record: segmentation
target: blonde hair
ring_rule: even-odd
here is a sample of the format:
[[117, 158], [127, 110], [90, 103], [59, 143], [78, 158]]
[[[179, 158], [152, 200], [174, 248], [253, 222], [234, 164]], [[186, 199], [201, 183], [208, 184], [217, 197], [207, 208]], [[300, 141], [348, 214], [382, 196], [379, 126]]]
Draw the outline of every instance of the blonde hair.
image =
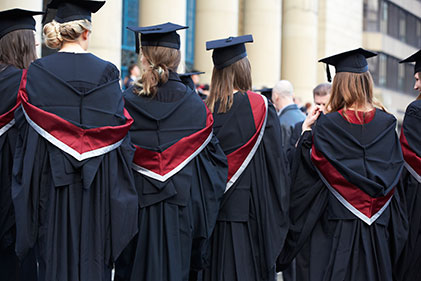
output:
[[169, 70], [176, 72], [179, 65], [181, 59], [181, 55], [179, 50], [173, 48], [169, 48], [160, 46], [144, 46], [140, 49], [142, 50], [142, 54], [148, 62], [148, 67], [143, 70], [143, 74], [139, 80], [135, 82], [134, 92], [139, 95], [152, 96], [156, 95], [158, 90], [158, 86], [167, 82], [169, 77]]
[[365, 107], [366, 103], [385, 111], [386, 111], [382, 104], [373, 97], [373, 82], [371, 74], [368, 72], [362, 73], [339, 72], [335, 75], [332, 86], [330, 99], [325, 108], [328, 108], [328, 112], [336, 112], [342, 109], [345, 117], [346, 117], [346, 109], [347, 109], [353, 106], [356, 112], [359, 108]]
[[91, 32], [92, 26], [91, 21], [85, 20], [77, 20], [63, 23], [59, 23], [54, 20], [52, 22], [48, 23], [44, 26], [43, 31], [45, 38], [45, 43], [49, 48], [54, 49], [60, 49], [64, 42], [71, 42], [77, 40], [82, 33], [87, 30]]
[[250, 63], [247, 57], [244, 58], [222, 69], [216, 69], [214, 66], [211, 81], [210, 94], [206, 100], [206, 104], [211, 112], [214, 112], [215, 103], [220, 101], [218, 113], [225, 113], [231, 109], [233, 102], [233, 92], [235, 88], [241, 92], [246, 92], [252, 88], [251, 68]]

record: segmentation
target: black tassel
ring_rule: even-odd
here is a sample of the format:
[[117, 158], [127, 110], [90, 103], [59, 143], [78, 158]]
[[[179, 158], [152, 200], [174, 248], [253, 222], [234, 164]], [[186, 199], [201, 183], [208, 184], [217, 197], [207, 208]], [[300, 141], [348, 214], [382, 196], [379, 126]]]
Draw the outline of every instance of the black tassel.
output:
[[329, 66], [327, 63], [326, 66], [327, 78], [328, 82], [332, 82], [331, 74], [330, 71]]
[[42, 22], [43, 26], [46, 22], [48, 13], [49, 8], [48, 10], [48, 4], [47, 7], [43, 15]]

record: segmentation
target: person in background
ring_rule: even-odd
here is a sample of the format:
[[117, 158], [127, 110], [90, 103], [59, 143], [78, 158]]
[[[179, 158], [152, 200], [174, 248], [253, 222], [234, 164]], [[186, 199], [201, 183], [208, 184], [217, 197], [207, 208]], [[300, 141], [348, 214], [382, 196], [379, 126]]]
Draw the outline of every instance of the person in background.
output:
[[37, 280], [37, 266], [34, 252], [30, 251], [26, 258], [23, 259], [21, 263], [15, 253], [16, 225], [14, 211], [11, 194], [13, 161], [17, 134], [14, 117], [14, 113], [20, 104], [17, 98], [23, 70], [28, 68], [31, 62], [37, 59], [36, 50], [36, 42], [34, 33], [35, 29], [35, 21], [33, 16], [44, 14], [43, 12], [31, 11], [20, 9], [10, 9], [12, 10], [0, 11], [0, 275], [2, 280], [14, 281], [21, 280]]
[[195, 81], [198, 82], [198, 78], [197, 78], [200, 74], [204, 74], [204, 72], [187, 72], [189, 73], [179, 74], [179, 76], [183, 83], [193, 90], [200, 96], [202, 100], [205, 100], [207, 96], [208, 95], [204, 95], [202, 89], [201, 89], [199, 84], [195, 83]]
[[83, 281], [88, 280], [111, 281], [111, 269], [115, 260], [137, 232], [137, 196], [130, 167], [134, 153], [127, 133], [133, 121], [125, 111], [120, 85], [120, 76], [116, 66], [95, 56], [87, 51], [92, 28], [91, 14], [96, 12], [104, 5], [105, 1], [54, 0], [47, 4], [47, 8], [56, 10], [55, 19], [43, 27], [45, 42], [48, 47], [59, 50], [58, 52], [34, 61], [23, 74], [19, 96], [22, 106], [14, 112], [18, 132], [13, 170], [12, 195], [15, 209], [17, 231], [16, 252], [20, 259], [34, 247], [37, 254], [39, 281]]
[[136, 64], [131, 64], [128, 69], [129, 75], [125, 77], [123, 84], [123, 88], [124, 90], [127, 89], [133, 85], [135, 81], [139, 78], [140, 74], [141, 74], [139, 66]]
[[414, 71], [414, 75], [415, 81], [414, 86], [414, 90], [418, 92], [418, 97], [407, 107], [401, 131], [400, 140], [405, 162], [405, 167], [402, 173], [401, 182], [404, 191], [408, 211], [409, 227], [409, 236], [402, 254], [395, 269], [395, 277], [397, 281], [414, 280], [418, 280], [421, 275], [421, 175], [421, 50], [420, 50], [400, 63], [415, 62]]
[[[322, 112], [326, 114], [327, 113], [326, 109], [326, 105], [328, 104], [330, 98], [331, 84], [329, 83], [322, 83], [318, 85], [313, 89], [313, 99], [315, 106], [319, 107]], [[295, 125], [290, 139], [289, 146], [287, 150], [287, 156], [290, 164], [292, 160], [292, 155], [298, 140], [301, 135], [302, 131], [303, 120]]]
[[327, 106], [327, 114], [323, 114], [319, 107], [315, 107], [309, 114], [303, 124], [303, 133], [300, 138], [293, 158], [291, 172], [292, 176], [290, 218], [291, 227], [278, 264], [281, 268], [289, 265], [298, 252], [305, 267], [297, 271], [297, 280], [328, 281], [346, 280], [351, 281], [370, 280], [392, 281], [394, 267], [405, 243], [408, 225], [405, 202], [399, 182], [403, 166], [402, 152], [395, 129], [397, 120], [373, 99], [373, 81], [368, 69], [367, 58], [375, 56], [375, 53], [360, 48], [325, 58], [319, 61], [335, 66], [336, 74], [333, 81], [330, 100]]
[[305, 115], [300, 111], [298, 107], [294, 102], [294, 93], [292, 84], [286, 80], [281, 80], [275, 84], [272, 90], [272, 100], [278, 112], [279, 121], [281, 126], [282, 134], [282, 139], [281, 144], [286, 154], [289, 146], [290, 140], [295, 124], [299, 122], [304, 121]]
[[213, 50], [212, 58], [214, 65], [211, 81], [211, 90], [206, 102], [215, 120], [213, 129], [228, 159], [229, 174], [215, 229], [210, 242], [209, 266], [203, 273], [203, 281], [274, 281], [276, 276], [275, 267], [276, 259], [281, 250], [288, 227], [289, 178], [284, 154], [280, 145], [281, 137], [280, 125], [273, 105], [262, 95], [250, 91], [252, 85], [251, 68], [246, 51], [245, 43], [254, 41], [251, 34], [237, 37], [231, 37], [206, 43], [207, 50]]
[[213, 118], [203, 101], [196, 93], [192, 84], [185, 85], [176, 72], [180, 62], [180, 37], [177, 31], [188, 27], [169, 23], [145, 27], [129, 27], [134, 33], [143, 72], [140, 80], [136, 81], [135, 85], [124, 92], [126, 109], [135, 120], [130, 132], [132, 142], [137, 150], [132, 165], [139, 203], [139, 232], [115, 264], [115, 281], [183, 281], [196, 278], [198, 272], [206, 266], [209, 240], [215, 225], [221, 199], [224, 193], [228, 170], [226, 157], [212, 131]]

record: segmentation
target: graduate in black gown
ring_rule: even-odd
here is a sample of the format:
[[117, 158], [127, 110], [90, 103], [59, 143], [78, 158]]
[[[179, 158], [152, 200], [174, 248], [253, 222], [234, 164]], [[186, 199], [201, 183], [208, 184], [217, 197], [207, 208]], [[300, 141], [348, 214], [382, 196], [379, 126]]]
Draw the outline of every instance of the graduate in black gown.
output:
[[22, 105], [15, 113], [16, 125], [19, 131], [14, 161], [12, 194], [16, 215], [17, 235], [16, 250], [18, 257], [24, 257], [31, 248], [35, 247], [39, 265], [39, 281], [73, 281], [110, 280], [112, 263], [137, 232], [137, 198], [131, 167], [134, 151], [127, 134], [133, 121], [125, 111], [119, 83], [119, 72], [114, 65], [87, 52], [91, 26], [91, 14], [100, 9], [104, 2], [90, 1], [53, 1], [47, 6], [51, 9], [57, 9], [55, 20], [44, 26], [46, 45], [52, 48], [58, 48], [59, 52], [33, 62], [27, 71], [23, 72], [19, 93]]
[[250, 91], [252, 85], [251, 76], [251, 67], [247, 57], [245, 43], [253, 41], [251, 34], [242, 36], [207, 42], [207, 49], [214, 49], [213, 56], [214, 67], [212, 77], [210, 95], [206, 101], [215, 119], [214, 130], [228, 159], [228, 179], [215, 230], [212, 236], [210, 248], [210, 265], [203, 273], [203, 281], [251, 281], [276, 280], [275, 262], [283, 246], [288, 228], [288, 196], [289, 182], [285, 155], [281, 148], [281, 130], [274, 106], [262, 95]]
[[292, 164], [292, 177], [290, 217], [291, 224], [286, 243], [278, 264], [280, 268], [285, 267], [300, 250], [300, 261], [297, 260], [297, 280], [328, 281], [347, 280], [392, 281], [392, 269], [403, 247], [407, 234], [408, 225], [404, 198], [398, 183], [403, 167], [402, 153], [395, 129], [396, 119], [385, 111], [373, 98], [373, 82], [369, 72], [366, 58], [377, 55], [360, 48], [327, 58], [320, 61], [336, 66], [336, 74], [333, 82], [327, 114], [323, 114], [317, 107], [310, 112], [303, 124], [304, 131], [299, 140]]
[[14, 117], [14, 112], [20, 104], [17, 98], [22, 70], [28, 68], [31, 62], [37, 58], [35, 46], [36, 44], [34, 33], [35, 29], [35, 21], [33, 16], [42, 14], [42, 12], [38, 12], [19, 9], [13, 9], [0, 12], [0, 275], [2, 280], [37, 280], [37, 266], [33, 251], [20, 263], [15, 253], [15, 238], [16, 234], [15, 219], [11, 193], [13, 160], [15, 148], [17, 132]]
[[[134, 119], [134, 123], [130, 131], [132, 141], [136, 148], [133, 164], [135, 182], [139, 198], [139, 233], [117, 261], [115, 280], [150, 281], [185, 281], [196, 278], [197, 272], [206, 266], [208, 240], [214, 228], [228, 173], [227, 160], [212, 130], [213, 118], [205, 104], [192, 88], [182, 83], [176, 71], [180, 61], [180, 38], [176, 31], [187, 27], [169, 23], [145, 27], [129, 27], [135, 34], [138, 48], [137, 52], [141, 51], [142, 77], [134, 86], [125, 91], [125, 106]], [[139, 50], [139, 35], [141, 46]]]
[[408, 212], [409, 228], [409, 236], [398, 264], [395, 269], [397, 281], [406, 281], [419, 280], [421, 275], [421, 50], [420, 50], [400, 63], [415, 62], [414, 71], [415, 84], [414, 88], [419, 94], [416, 100], [407, 107], [402, 127], [400, 138], [405, 163], [405, 167], [402, 173], [401, 182], [405, 194]]

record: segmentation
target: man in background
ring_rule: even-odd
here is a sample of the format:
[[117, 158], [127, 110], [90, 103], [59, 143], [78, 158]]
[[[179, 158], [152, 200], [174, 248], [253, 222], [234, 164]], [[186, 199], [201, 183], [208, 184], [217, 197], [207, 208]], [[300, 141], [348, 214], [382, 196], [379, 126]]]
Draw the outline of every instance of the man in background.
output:
[[274, 85], [272, 92], [272, 100], [278, 112], [278, 114], [282, 132], [282, 146], [285, 152], [287, 151], [290, 142], [290, 138], [294, 129], [295, 124], [304, 120], [306, 116], [302, 113], [298, 107], [294, 102], [294, 93], [292, 84], [286, 80], [281, 80]]

